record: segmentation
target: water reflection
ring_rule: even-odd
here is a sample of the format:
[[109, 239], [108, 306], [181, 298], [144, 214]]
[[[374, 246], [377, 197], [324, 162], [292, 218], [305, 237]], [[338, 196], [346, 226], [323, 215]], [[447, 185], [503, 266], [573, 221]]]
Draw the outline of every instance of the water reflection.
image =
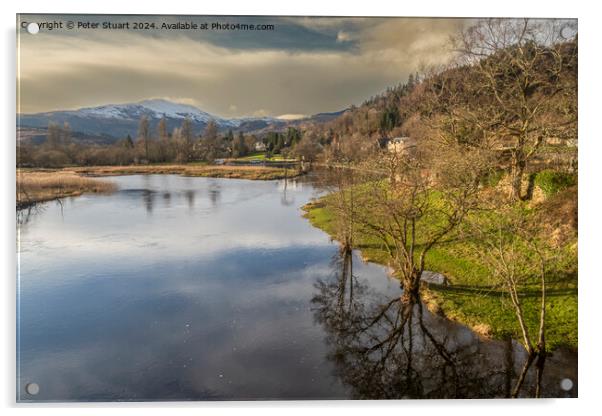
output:
[[195, 198], [195, 192], [191, 190], [187, 190], [185, 191], [186, 201], [187, 199], [189, 209], [193, 209], [194, 208]]
[[145, 190], [142, 192], [142, 196], [144, 203], [145, 209], [148, 214], [152, 214], [155, 195], [155, 192], [150, 190]]
[[209, 189], [209, 198], [211, 202], [213, 207], [217, 207], [218, 204], [221, 196], [221, 189], [219, 184], [217, 183], [212, 183]]
[[286, 178], [281, 181], [281, 186], [279, 187], [281, 191], [281, 205], [285, 206], [289, 206], [295, 203], [294, 193], [288, 192], [287, 191], [290, 186], [293, 190], [297, 189], [298, 182], [295, 180], [293, 180]]
[[[170, 176], [114, 177], [120, 190], [111, 195], [85, 195], [67, 200], [62, 216], [60, 207], [54, 203], [42, 204], [39, 212], [20, 211], [21, 223], [20, 265], [18, 375], [18, 400], [163, 400], [254, 399], [342, 399], [350, 396], [326, 359], [323, 327], [315, 324], [310, 306], [315, 278], [329, 274], [329, 261], [336, 249], [325, 235], [301, 217], [298, 205], [281, 206], [281, 186], [277, 181], [258, 182]], [[315, 195], [312, 187], [289, 189], [300, 205]], [[42, 386], [37, 397], [28, 396], [22, 388], [31, 381]]]
[[171, 203], [171, 192], [167, 191], [165, 192], [163, 192], [163, 197], [164, 203], [166, 208], [169, 208]]
[[40, 213], [44, 209], [44, 205], [40, 204], [33, 204], [18, 210], [17, 210], [16, 214], [16, 218], [17, 226], [20, 227], [27, 225], [32, 219], [35, 215]]
[[[110, 195], [88, 195], [40, 205], [18, 212], [19, 244], [18, 400], [117, 400], [318, 399], [425, 397], [505, 397], [509, 378], [523, 362], [522, 350], [514, 343], [482, 342], [470, 330], [433, 315], [417, 304], [404, 317], [398, 282], [388, 278], [383, 267], [359, 261], [357, 252], [339, 252], [328, 236], [302, 218], [299, 207], [316, 195], [314, 186], [303, 180], [259, 182], [149, 175], [112, 178], [121, 190]], [[569, 393], [558, 392], [559, 380], [569, 376], [576, 384], [576, 362], [557, 353], [546, 362], [544, 396], [576, 395], [576, 387]], [[31, 381], [42, 386], [36, 397], [24, 395], [22, 388]]]
[[[313, 302], [316, 320], [322, 324], [328, 333], [327, 341], [331, 349], [329, 356], [342, 380], [351, 387], [353, 398], [362, 399], [441, 398], [492, 398], [508, 397], [527, 354], [521, 346], [510, 339], [506, 342], [483, 340], [468, 328], [430, 313], [422, 303], [402, 304], [400, 289], [398, 296], [391, 297], [375, 292], [364, 279], [359, 279], [353, 272], [353, 256], [347, 251], [341, 251], [332, 262], [334, 270], [329, 279], [317, 281]], [[568, 375], [576, 377], [568, 368], [576, 368], [575, 357], [556, 352], [553, 364], [549, 364], [544, 375], [543, 396], [562, 397], [575, 395], [577, 391], [565, 392], [560, 389], [560, 380]], [[535, 375], [531, 372], [522, 393], [522, 397], [532, 397], [535, 386]]]

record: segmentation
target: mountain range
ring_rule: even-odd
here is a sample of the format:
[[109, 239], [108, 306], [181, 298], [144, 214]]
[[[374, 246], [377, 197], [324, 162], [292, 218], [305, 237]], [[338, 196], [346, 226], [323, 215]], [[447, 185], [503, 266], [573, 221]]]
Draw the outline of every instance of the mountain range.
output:
[[200, 134], [210, 120], [215, 120], [219, 131], [233, 130], [247, 132], [255, 132], [267, 129], [273, 129], [278, 130], [290, 125], [294, 125], [313, 120], [321, 122], [327, 121], [340, 115], [343, 111], [331, 113], [320, 113], [304, 119], [296, 120], [284, 120], [272, 117], [260, 117], [224, 118], [212, 115], [191, 105], [172, 102], [164, 99], [150, 99], [134, 103], [122, 104], [111, 104], [74, 110], [46, 112], [33, 114], [20, 114], [18, 120], [18, 126], [21, 130], [33, 132], [32, 136], [45, 130], [50, 122], [62, 125], [66, 122], [70, 125], [75, 137], [84, 137], [99, 142], [110, 142], [127, 136], [136, 137], [140, 118], [144, 116], [148, 117], [151, 129], [156, 129], [157, 125], [161, 119], [165, 118], [167, 126], [169, 132], [180, 126], [185, 118], [189, 118], [192, 123], [194, 134]]

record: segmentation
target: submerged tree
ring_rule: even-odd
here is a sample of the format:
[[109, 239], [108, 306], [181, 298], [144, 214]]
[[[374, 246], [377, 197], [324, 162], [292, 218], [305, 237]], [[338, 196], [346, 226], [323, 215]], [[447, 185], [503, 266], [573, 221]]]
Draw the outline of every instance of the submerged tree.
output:
[[[315, 285], [316, 291], [312, 303], [317, 321], [323, 325], [328, 335], [327, 342], [331, 351], [328, 356], [343, 382], [351, 387], [354, 398], [365, 399], [434, 398], [503, 397], [507, 394], [504, 386], [513, 366], [512, 362], [501, 359], [512, 346], [501, 342], [488, 344], [485, 350], [481, 350], [482, 341], [466, 327], [448, 322], [443, 318], [429, 314], [421, 303], [415, 303], [410, 306], [404, 305], [399, 296], [391, 297], [378, 292], [353, 272], [353, 258], [350, 253], [340, 253], [333, 261], [334, 272], [329, 278], [318, 280]], [[469, 340], [461, 343], [457, 339]]]
[[364, 174], [370, 176], [356, 192], [355, 217], [363, 233], [377, 240], [387, 255], [387, 260], [400, 280], [404, 290], [403, 301], [410, 306], [419, 300], [419, 284], [429, 253], [458, 227], [470, 212], [478, 207], [481, 177], [488, 171], [487, 155], [479, 151], [460, 146], [442, 146], [431, 143], [430, 149], [426, 144], [418, 154], [391, 152], [379, 156], [370, 167], [363, 170]]
[[[473, 219], [470, 225], [471, 239], [475, 248], [490, 271], [495, 284], [503, 288], [510, 300], [519, 330], [519, 338], [528, 354], [512, 392], [512, 397], [518, 397], [530, 367], [535, 363], [536, 375], [535, 397], [541, 397], [541, 384], [547, 352], [545, 337], [547, 301], [547, 277], [555, 260], [554, 251], [550, 246], [548, 236], [542, 236], [540, 228], [540, 219], [530, 210], [519, 205], [502, 205], [497, 201], [495, 210], [486, 215]], [[535, 316], [525, 313], [525, 293], [539, 291], [533, 295], [540, 300]]]

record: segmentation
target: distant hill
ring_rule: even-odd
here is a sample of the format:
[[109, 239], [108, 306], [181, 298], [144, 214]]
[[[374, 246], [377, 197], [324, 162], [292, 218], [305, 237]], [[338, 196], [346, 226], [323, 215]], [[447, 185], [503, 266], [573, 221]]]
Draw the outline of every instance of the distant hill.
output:
[[45, 131], [49, 123], [56, 123], [61, 125], [66, 122], [70, 125], [74, 138], [99, 144], [112, 142], [127, 136], [136, 137], [140, 118], [144, 115], [148, 117], [151, 129], [155, 129], [160, 120], [165, 116], [168, 132], [181, 125], [183, 120], [187, 117], [192, 121], [194, 134], [200, 134], [210, 120], [214, 119], [220, 131], [225, 131], [229, 129], [246, 132], [262, 132], [272, 130], [280, 130], [307, 122], [326, 122], [339, 116], [343, 112], [321, 113], [300, 120], [283, 120], [272, 117], [245, 117], [228, 119], [212, 115], [193, 106], [169, 101], [162, 99], [151, 99], [135, 103], [121, 104], [110, 104], [96, 107], [82, 108], [77, 110], [48, 112], [32, 114], [21, 114], [18, 121], [23, 140], [29, 138], [36, 142], [42, 140], [45, 135]]
[[176, 127], [181, 126], [183, 120], [187, 117], [191, 120], [195, 134], [199, 134], [211, 119], [215, 120], [219, 130], [226, 130], [230, 129], [248, 131], [262, 129], [271, 126], [280, 127], [288, 122], [270, 117], [249, 117], [229, 119], [218, 117], [210, 114], [190, 105], [176, 103], [161, 99], [152, 99], [136, 103], [122, 104], [112, 104], [69, 111], [58, 111], [30, 114], [21, 114], [19, 120], [21, 129], [46, 129], [49, 123], [53, 122], [58, 124], [69, 123], [72, 131], [91, 137], [111, 137], [115, 139], [123, 138], [128, 135], [136, 137], [140, 118], [144, 115], [149, 118], [151, 128], [155, 129], [161, 118], [165, 117], [167, 124], [168, 131], [172, 131]]

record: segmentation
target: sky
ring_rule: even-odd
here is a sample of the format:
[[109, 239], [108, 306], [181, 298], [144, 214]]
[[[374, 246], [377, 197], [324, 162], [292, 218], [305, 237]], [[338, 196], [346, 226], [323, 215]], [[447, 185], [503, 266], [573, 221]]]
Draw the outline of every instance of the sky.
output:
[[[466, 20], [434, 18], [365, 18], [176, 16], [28, 15], [19, 15], [18, 22], [18, 112], [31, 113], [135, 102], [152, 98], [161, 98], [192, 105], [220, 117], [267, 116], [294, 118], [324, 112], [338, 111], [361, 102], [391, 86], [404, 82], [410, 74], [422, 68], [444, 64], [452, 57], [449, 37], [471, 22]], [[68, 21], [75, 23], [130, 23], [130, 29], [67, 29]], [[273, 25], [274, 29], [260, 31], [212, 29], [212, 23]], [[209, 29], [186, 30], [162, 29], [160, 25], [178, 23], [208, 24]], [[38, 34], [32, 35], [20, 26], [34, 21], [42, 26]], [[155, 23], [155, 29], [139, 30], [132, 28], [134, 22]], [[43, 23], [61, 22], [63, 27], [50, 30]]]

